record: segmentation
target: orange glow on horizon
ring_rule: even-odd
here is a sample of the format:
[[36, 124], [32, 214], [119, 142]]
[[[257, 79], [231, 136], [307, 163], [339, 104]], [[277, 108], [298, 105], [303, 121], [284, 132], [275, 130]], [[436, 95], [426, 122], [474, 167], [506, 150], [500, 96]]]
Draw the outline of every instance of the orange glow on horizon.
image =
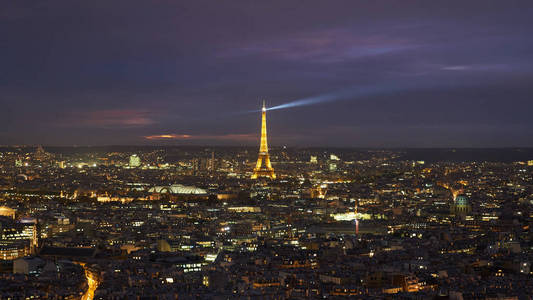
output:
[[198, 140], [255, 140], [257, 136], [250, 134], [234, 134], [212, 135], [200, 135], [178, 134], [160, 134], [158, 135], [154, 135], [144, 136], [145, 139], [150, 140], [169, 140], [173, 139], [177, 140], [181, 139]]
[[145, 136], [145, 138], [150, 140], [159, 139], [186, 139], [191, 137], [190, 135], [184, 134], [179, 135], [177, 134], [163, 134], [159, 135], [155, 135]]

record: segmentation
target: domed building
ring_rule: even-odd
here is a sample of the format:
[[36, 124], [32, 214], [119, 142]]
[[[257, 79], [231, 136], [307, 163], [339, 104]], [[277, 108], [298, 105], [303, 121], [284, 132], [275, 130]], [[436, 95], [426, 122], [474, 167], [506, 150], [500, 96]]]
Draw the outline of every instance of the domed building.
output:
[[209, 197], [208, 192], [204, 189], [192, 186], [187, 186], [179, 184], [173, 184], [169, 186], [154, 186], [147, 191], [152, 194], [151, 199], [154, 200], [158, 200], [164, 197], [168, 196], [172, 200], [183, 200], [206, 199]]
[[471, 207], [469, 203], [469, 200], [467, 196], [463, 194], [460, 194], [455, 197], [454, 202], [451, 206], [450, 209], [451, 213], [457, 215], [465, 215], [471, 212]]

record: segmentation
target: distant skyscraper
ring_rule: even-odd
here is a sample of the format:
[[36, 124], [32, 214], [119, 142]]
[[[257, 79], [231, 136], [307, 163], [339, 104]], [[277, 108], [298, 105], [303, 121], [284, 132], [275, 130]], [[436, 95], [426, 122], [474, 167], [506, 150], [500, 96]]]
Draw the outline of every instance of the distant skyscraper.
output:
[[129, 166], [132, 167], [139, 167], [141, 165], [141, 161], [139, 157], [135, 154], [134, 154], [130, 156], [129, 161]]
[[211, 156], [211, 158], [209, 164], [209, 170], [212, 172], [216, 171], [215, 170], [215, 160], [214, 151], [212, 151]]
[[267, 140], [266, 117], [266, 106], [263, 100], [262, 115], [262, 119], [261, 138], [259, 154], [257, 162], [253, 174], [251, 178], [255, 179], [259, 177], [268, 177], [272, 179], [276, 178], [273, 167], [271, 166], [270, 157], [269, 159]]

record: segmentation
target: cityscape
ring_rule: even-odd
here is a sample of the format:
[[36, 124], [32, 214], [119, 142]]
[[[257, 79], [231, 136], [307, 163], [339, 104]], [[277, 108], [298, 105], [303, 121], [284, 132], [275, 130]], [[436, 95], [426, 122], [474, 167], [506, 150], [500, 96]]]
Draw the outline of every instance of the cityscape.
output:
[[529, 116], [533, 106], [533, 35], [532, 3], [488, 1], [433, 3], [418, 1], [393, 2], [331, 1], [288, 2], [140, 1], [98, 3], [59, 1], [55, 3], [0, 3], [0, 49], [0, 126], [0, 299], [362, 299], [533, 299], [533, 119]]

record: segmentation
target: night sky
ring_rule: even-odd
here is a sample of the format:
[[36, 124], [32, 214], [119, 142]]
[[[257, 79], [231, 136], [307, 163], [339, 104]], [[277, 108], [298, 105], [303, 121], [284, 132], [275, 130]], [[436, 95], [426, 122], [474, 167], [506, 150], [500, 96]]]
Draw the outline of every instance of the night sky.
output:
[[322, 1], [156, 1], [2, 1], [0, 7], [0, 144], [89, 145], [259, 145], [260, 115], [257, 111], [264, 97], [270, 107], [294, 101], [303, 105], [268, 112], [269, 143], [275, 146], [425, 147], [490, 147], [533, 146], [533, 1], [489, 1], [485, 0], [439, 1], [384, 1], [376, 0]]

